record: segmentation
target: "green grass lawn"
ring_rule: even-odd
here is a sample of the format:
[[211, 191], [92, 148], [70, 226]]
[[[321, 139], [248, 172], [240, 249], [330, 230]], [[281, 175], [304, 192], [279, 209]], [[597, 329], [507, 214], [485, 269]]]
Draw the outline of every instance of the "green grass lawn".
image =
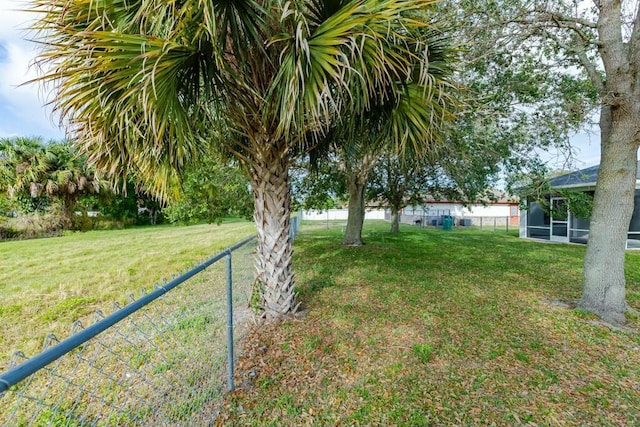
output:
[[[226, 397], [218, 425], [526, 425], [640, 425], [640, 355], [639, 318], [632, 316], [627, 331], [616, 332], [601, 324], [589, 313], [564, 307], [557, 302], [577, 299], [581, 294], [583, 246], [545, 244], [520, 240], [513, 234], [460, 230], [450, 232], [403, 227], [401, 234], [387, 234], [388, 223], [365, 225], [365, 246], [357, 248], [340, 246], [341, 234], [338, 228], [306, 227], [296, 241], [294, 258], [298, 289], [307, 313], [299, 319], [256, 329], [248, 340], [237, 371], [240, 388]], [[627, 253], [628, 302], [640, 309], [640, 252]]]
[[45, 335], [51, 331], [61, 338], [68, 336], [73, 320], [85, 319], [97, 309], [110, 313], [113, 302], [126, 303], [130, 294], [139, 297], [143, 288], [150, 290], [156, 282], [175, 274], [196, 262], [203, 261], [228, 246], [255, 232], [253, 223], [245, 221], [230, 221], [219, 225], [201, 225], [186, 227], [164, 226], [69, 234], [63, 237], [20, 241], [0, 242], [0, 322], [2, 329], [0, 336], [0, 371], [7, 367], [10, 355], [14, 351], [20, 349], [30, 356], [39, 352]]

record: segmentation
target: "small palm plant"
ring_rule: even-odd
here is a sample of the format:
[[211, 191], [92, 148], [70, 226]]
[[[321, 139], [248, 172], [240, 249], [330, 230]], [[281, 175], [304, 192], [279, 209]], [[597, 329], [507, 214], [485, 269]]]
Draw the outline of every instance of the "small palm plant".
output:
[[34, 26], [44, 47], [37, 61], [45, 71], [41, 80], [53, 84], [55, 108], [69, 126], [68, 132], [96, 166], [116, 177], [131, 173], [165, 196], [179, 177], [179, 171], [209, 150], [219, 149], [237, 158], [250, 178], [255, 202], [254, 217], [258, 233], [257, 260], [257, 280], [263, 290], [260, 304], [268, 318], [279, 318], [296, 310], [289, 235], [290, 199], [289, 166], [294, 158], [313, 149], [329, 127], [342, 119], [363, 114], [376, 105], [389, 105], [394, 125], [390, 135], [396, 144], [422, 146], [430, 142], [442, 103], [447, 93], [447, 83], [431, 74], [428, 58], [430, 31], [425, 19], [435, 0], [301, 0], [32, 0], [35, 9], [42, 13]]

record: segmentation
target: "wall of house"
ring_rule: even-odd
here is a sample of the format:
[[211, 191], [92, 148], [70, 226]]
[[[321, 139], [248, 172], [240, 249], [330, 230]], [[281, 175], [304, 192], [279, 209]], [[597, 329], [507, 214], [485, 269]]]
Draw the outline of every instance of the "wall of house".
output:
[[635, 249], [640, 249], [640, 189], [636, 189], [634, 200], [634, 211], [630, 223], [628, 240], [627, 247]]
[[[348, 218], [348, 209], [330, 209], [323, 211], [311, 210], [307, 211], [303, 211], [302, 216], [303, 220], [319, 221], [324, 220], [341, 220], [346, 221]], [[365, 212], [365, 220], [374, 219], [385, 219], [385, 213], [384, 209], [367, 209]]]
[[426, 216], [426, 218], [439, 217], [446, 215], [453, 216], [456, 220], [468, 218], [468, 219], [491, 218], [499, 218], [505, 226], [508, 219], [510, 226], [518, 226], [520, 219], [520, 211], [517, 203], [507, 203], [493, 204], [485, 206], [478, 204], [465, 206], [459, 203], [443, 202], [434, 202], [419, 206], [411, 206], [407, 207], [402, 210], [403, 222], [411, 222]]
[[[412, 223], [419, 219], [440, 217], [444, 215], [453, 216], [457, 221], [461, 219], [472, 219], [473, 225], [480, 225], [480, 218], [484, 218], [486, 224], [492, 223], [495, 218], [498, 226], [505, 226], [508, 220], [509, 226], [518, 226], [520, 219], [520, 212], [518, 204], [499, 204], [486, 206], [478, 205], [465, 206], [454, 203], [430, 203], [423, 206], [410, 206], [401, 210], [401, 222]], [[348, 217], [348, 209], [330, 209], [322, 211], [313, 210], [303, 211], [301, 219], [314, 221], [339, 220], [346, 221]], [[373, 219], [390, 220], [390, 209], [385, 209], [378, 208], [365, 210], [365, 220]]]
[[456, 217], [471, 216], [500, 217], [511, 216], [510, 205], [506, 204], [484, 206], [480, 205], [463, 206], [462, 204], [450, 203], [429, 203], [422, 206], [411, 206], [403, 209], [403, 213], [407, 215], [422, 215], [429, 216], [450, 215]]

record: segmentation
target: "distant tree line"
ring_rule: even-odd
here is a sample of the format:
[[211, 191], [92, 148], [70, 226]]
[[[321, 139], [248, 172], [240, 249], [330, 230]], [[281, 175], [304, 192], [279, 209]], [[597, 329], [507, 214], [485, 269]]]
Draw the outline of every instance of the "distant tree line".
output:
[[235, 166], [212, 156], [196, 166], [186, 169], [181, 184], [176, 186], [171, 198], [161, 202], [136, 181], [135, 176], [130, 176], [118, 183], [108, 181], [91, 166], [85, 156], [79, 154], [78, 149], [69, 141], [44, 141], [40, 138], [15, 137], [0, 139], [0, 238], [34, 237], [55, 234], [63, 230], [86, 230], [100, 228], [116, 228], [135, 225], [152, 225], [167, 222], [189, 223], [206, 222], [216, 222], [226, 216], [250, 217], [252, 213], [251, 193], [247, 180]]

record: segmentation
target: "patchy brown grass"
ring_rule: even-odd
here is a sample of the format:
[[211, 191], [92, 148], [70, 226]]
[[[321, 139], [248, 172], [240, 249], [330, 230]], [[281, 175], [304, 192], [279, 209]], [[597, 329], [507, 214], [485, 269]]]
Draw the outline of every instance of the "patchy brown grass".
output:
[[[238, 367], [238, 389], [226, 397], [217, 425], [561, 425], [640, 425], [640, 355], [639, 318], [631, 317], [626, 331], [615, 331], [594, 323], [594, 316], [553, 303], [577, 299], [581, 291], [581, 264], [584, 250], [582, 246], [547, 245], [519, 240], [513, 235], [463, 231], [416, 231], [408, 228], [396, 236], [384, 232], [386, 225], [370, 225], [364, 248], [341, 248], [339, 229], [302, 234], [296, 242], [296, 267], [300, 296], [309, 312], [302, 318], [256, 328], [248, 339]], [[640, 308], [640, 253], [628, 253], [628, 299], [635, 308]]]

